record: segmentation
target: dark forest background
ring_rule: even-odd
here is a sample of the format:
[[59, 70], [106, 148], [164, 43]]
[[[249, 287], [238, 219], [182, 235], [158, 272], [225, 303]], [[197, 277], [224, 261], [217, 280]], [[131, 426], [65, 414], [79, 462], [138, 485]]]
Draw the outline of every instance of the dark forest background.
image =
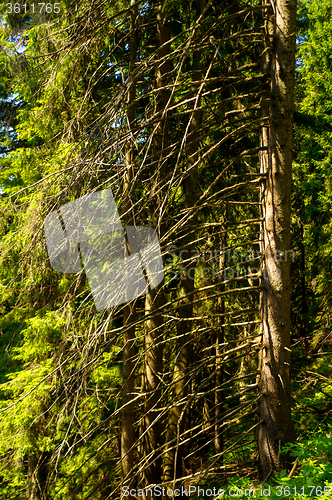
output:
[[[89, 0], [40, 4], [20, 1], [0, 5], [0, 499], [35, 500], [137, 498], [156, 485], [173, 489], [192, 486], [221, 489], [274, 486], [269, 498], [328, 498], [332, 479], [331, 410], [332, 233], [331, 216], [332, 194], [332, 8], [329, 0], [270, 1], [250, 0], [127, 1]], [[60, 273], [50, 267], [43, 226], [47, 214], [82, 196], [111, 187], [123, 225], [149, 226], [157, 231], [163, 257], [164, 281], [145, 295], [111, 309], [96, 311], [85, 273]]]

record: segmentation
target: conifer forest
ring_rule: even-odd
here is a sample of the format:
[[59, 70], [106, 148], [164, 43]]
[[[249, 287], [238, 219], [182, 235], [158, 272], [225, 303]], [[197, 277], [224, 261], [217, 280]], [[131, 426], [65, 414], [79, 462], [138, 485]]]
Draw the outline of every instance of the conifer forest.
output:
[[0, 500], [150, 500], [252, 498], [300, 500], [332, 498], [332, 0], [60, 0], [0, 0]]

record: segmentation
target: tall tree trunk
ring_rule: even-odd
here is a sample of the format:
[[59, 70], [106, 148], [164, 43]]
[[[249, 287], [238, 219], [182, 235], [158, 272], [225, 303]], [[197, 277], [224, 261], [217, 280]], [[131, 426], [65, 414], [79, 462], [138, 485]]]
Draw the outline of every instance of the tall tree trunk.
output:
[[[133, 487], [134, 448], [133, 450], [134, 440], [134, 406], [133, 399], [135, 376], [135, 355], [136, 351], [135, 344], [135, 326], [129, 326], [135, 320], [135, 305], [126, 305], [124, 309], [124, 327], [125, 331], [123, 335], [123, 340], [124, 344], [123, 351], [123, 371], [122, 375], [123, 379], [122, 392], [121, 430], [121, 459], [122, 477], [123, 485], [129, 486], [129, 488]], [[130, 499], [135, 497], [129, 496], [125, 497]]]
[[262, 207], [264, 219], [262, 231], [262, 251], [264, 255], [260, 309], [262, 325], [263, 343], [260, 362], [261, 372], [259, 384], [261, 396], [259, 406], [260, 418], [263, 422], [258, 429], [258, 442], [262, 481], [266, 480], [274, 472], [287, 466], [287, 457], [279, 454], [283, 444], [294, 440], [294, 430], [291, 413], [290, 366], [290, 268], [287, 252], [290, 248], [290, 226], [292, 141], [295, 57], [296, 0], [274, 0], [273, 5], [273, 18], [268, 19], [268, 34], [273, 36], [273, 43], [270, 50], [269, 60], [265, 59], [265, 70], [269, 69], [271, 76], [272, 95], [269, 110], [270, 125], [262, 129], [262, 146], [268, 146], [268, 151], [261, 156], [261, 171], [266, 178], [262, 186]]
[[146, 321], [145, 336], [145, 387], [146, 399], [144, 409], [144, 419], [146, 432], [144, 442], [144, 455], [149, 457], [149, 464], [144, 473], [145, 479], [147, 484], [160, 484], [162, 471], [161, 444], [161, 437], [162, 429], [160, 417], [161, 395], [162, 383], [161, 379], [163, 367], [163, 349], [162, 345], [163, 335], [163, 320], [160, 313], [153, 312], [164, 304], [164, 294], [159, 286], [157, 290], [153, 290], [146, 295], [146, 301], [145, 310], [147, 315], [151, 314], [150, 318]]
[[[195, 265], [193, 259], [195, 247], [197, 220], [197, 215], [189, 216], [198, 199], [198, 171], [199, 129], [201, 122], [201, 112], [199, 108], [201, 98], [197, 98], [195, 109], [191, 112], [188, 130], [187, 144], [188, 171], [183, 181], [184, 206], [190, 219], [183, 229], [183, 235], [180, 240], [183, 248], [184, 261], [181, 265], [181, 274], [178, 311], [179, 321], [177, 327], [176, 349], [173, 376], [173, 403], [177, 403], [170, 409], [167, 433], [167, 443], [170, 448], [165, 457], [164, 464], [164, 480], [168, 482], [183, 476], [182, 464], [185, 454], [185, 447], [181, 443], [181, 435], [185, 429], [189, 429], [189, 410], [186, 406], [186, 399], [189, 383], [188, 374], [191, 362], [191, 349], [192, 341], [191, 337], [193, 309], [194, 271]], [[196, 50], [193, 55], [193, 81], [201, 82], [202, 73], [200, 61], [201, 53]], [[196, 0], [195, 4], [197, 19], [203, 11], [205, 6], [205, 0]], [[199, 91], [199, 86], [192, 86], [192, 97], [196, 96]]]
[[[121, 454], [122, 480], [124, 485], [132, 487], [134, 480], [134, 408], [133, 397], [135, 381], [135, 355], [136, 351], [135, 342], [135, 324], [134, 326], [136, 312], [134, 303], [125, 306], [123, 316], [124, 329], [123, 340], [123, 376], [122, 397], [121, 430]], [[134, 177], [134, 166], [133, 143], [131, 138], [131, 134], [135, 117], [135, 104], [136, 88], [135, 81], [132, 81], [129, 88], [127, 104], [127, 115], [128, 137], [125, 154], [125, 166], [126, 170], [124, 182], [124, 199], [125, 221], [128, 225], [134, 223], [134, 218], [131, 212], [131, 190]], [[134, 0], [131, 0], [131, 10], [129, 52], [129, 76], [133, 73], [135, 65], [137, 50], [137, 38], [136, 27], [137, 7]], [[130, 499], [135, 497], [129, 496], [125, 497]]]
[[45, 453], [36, 449], [36, 452], [29, 454], [28, 459], [28, 481], [27, 500], [46, 500], [47, 496], [47, 464], [48, 455]]
[[[215, 386], [216, 390], [215, 395], [215, 419], [214, 440], [215, 454], [219, 456], [218, 463], [222, 465], [223, 459], [222, 455], [224, 447], [224, 441], [222, 433], [222, 422], [220, 421], [223, 410], [223, 390], [221, 389], [224, 379], [224, 370], [221, 359], [225, 337], [225, 328], [223, 325], [225, 321], [225, 317], [223, 315], [225, 313], [225, 299], [223, 296], [219, 296], [217, 300], [217, 313], [222, 315], [219, 317], [219, 325], [217, 326], [216, 337], [216, 375]], [[225, 252], [227, 237], [227, 233], [225, 232], [221, 234], [221, 238], [218, 234], [220, 256], [219, 261], [219, 271], [222, 282], [224, 278], [224, 271], [226, 267], [226, 257]], [[225, 292], [225, 285], [223, 282], [220, 286], [220, 292]], [[225, 210], [225, 221], [225, 228], [227, 224], [227, 210]]]
[[306, 296], [306, 278], [305, 273], [306, 269], [305, 264], [305, 248], [304, 235], [303, 224], [300, 220], [300, 234], [301, 242], [300, 240], [301, 259], [300, 263], [301, 281], [301, 314], [300, 335], [300, 339], [302, 339], [304, 349], [307, 351], [308, 349], [307, 328], [307, 324], [306, 317], [308, 310]]
[[[144, 416], [146, 432], [144, 442], [144, 454], [149, 456], [150, 464], [145, 471], [146, 484], [160, 484], [162, 479], [161, 435], [162, 427], [159, 416], [160, 412], [157, 408], [161, 408], [163, 357], [163, 320], [160, 310], [165, 301], [162, 283], [158, 288], [151, 291], [146, 295], [145, 311], [149, 318], [146, 322], [145, 327], [145, 385], [146, 399], [144, 409]], [[157, 66], [155, 83], [156, 87], [155, 112], [161, 115], [160, 121], [157, 123], [153, 139], [153, 157], [157, 166], [153, 165], [153, 171], [157, 168], [158, 174], [151, 189], [151, 221], [154, 225], [157, 221], [155, 214], [159, 214], [164, 201], [167, 171], [166, 149], [168, 145], [167, 107], [170, 95], [170, 91], [167, 87], [170, 69], [169, 55], [170, 51], [170, 25], [168, 13], [163, 8], [163, 3], [157, 2], [156, 7], [158, 42], [159, 49], [158, 54], [160, 59], [167, 58]], [[161, 221], [159, 228], [161, 237], [164, 232], [164, 226]]]

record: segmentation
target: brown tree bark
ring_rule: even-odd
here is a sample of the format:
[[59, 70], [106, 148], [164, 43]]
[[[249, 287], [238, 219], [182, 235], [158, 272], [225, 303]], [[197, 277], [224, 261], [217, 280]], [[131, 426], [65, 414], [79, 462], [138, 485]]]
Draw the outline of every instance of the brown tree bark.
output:
[[157, 290], [153, 290], [146, 295], [146, 301], [145, 310], [147, 315], [152, 314], [150, 318], [146, 321], [145, 336], [145, 378], [144, 382], [146, 397], [144, 408], [144, 420], [146, 433], [144, 440], [144, 455], [149, 457], [148, 460], [149, 464], [144, 473], [145, 479], [147, 484], [161, 484], [162, 469], [161, 446], [162, 423], [160, 419], [160, 413], [162, 389], [163, 353], [163, 320], [160, 313], [153, 312], [164, 304], [164, 295], [159, 287]]
[[40, 451], [36, 448], [36, 452], [29, 454], [28, 459], [28, 469], [27, 473], [28, 483], [27, 496], [27, 500], [46, 500], [47, 496], [47, 461], [48, 457], [47, 453]]
[[[164, 292], [162, 284], [156, 289], [152, 290], [146, 295], [145, 312], [149, 317], [145, 325], [145, 385], [146, 399], [144, 409], [144, 419], [146, 432], [144, 442], [144, 454], [149, 457], [149, 464], [144, 473], [147, 484], [160, 484], [162, 479], [162, 458], [161, 454], [162, 436], [162, 423], [160, 419], [160, 413], [162, 389], [163, 355], [163, 319], [160, 311], [165, 301]], [[167, 154], [166, 149], [168, 145], [168, 132], [167, 107], [170, 95], [170, 91], [167, 87], [170, 69], [170, 24], [168, 12], [163, 7], [163, 2], [156, 2], [155, 6], [157, 22], [158, 50], [159, 62], [156, 70], [155, 87], [156, 92], [155, 105], [155, 113], [160, 115], [160, 119], [156, 125], [152, 142], [154, 163], [153, 172], [157, 171], [154, 184], [151, 189], [150, 219], [153, 226], [158, 222], [154, 214], [159, 214], [164, 201], [168, 162], [166, 158]], [[161, 237], [164, 232], [164, 225], [161, 221], [159, 228]]]
[[[133, 396], [135, 384], [135, 356], [136, 352], [135, 339], [135, 327], [134, 323], [136, 314], [135, 303], [124, 306], [123, 318], [124, 329], [123, 338], [123, 372], [121, 426], [121, 459], [122, 483], [131, 489], [134, 484], [134, 408]], [[124, 202], [125, 220], [126, 224], [134, 224], [134, 219], [131, 210], [132, 205], [131, 200], [131, 190], [134, 177], [134, 166], [133, 143], [131, 139], [131, 134], [135, 118], [135, 108], [136, 86], [135, 81], [132, 81], [129, 88], [127, 103], [127, 116], [128, 138], [125, 154], [125, 166], [126, 170], [124, 182]], [[129, 60], [129, 76], [134, 72], [137, 50], [137, 38], [136, 27], [137, 7], [134, 0], [131, 0], [130, 23]], [[130, 495], [126, 499], [135, 498]]]
[[[220, 421], [223, 410], [223, 392], [221, 388], [224, 380], [224, 369], [221, 360], [225, 335], [225, 327], [223, 326], [224, 318], [222, 315], [219, 319], [220, 325], [217, 326], [216, 337], [216, 375], [215, 386], [216, 390], [215, 395], [215, 418], [214, 441], [215, 454], [219, 456], [218, 461], [219, 465], [223, 463], [223, 459], [222, 455], [224, 448], [224, 441], [222, 433], [222, 422]], [[227, 233], [225, 232], [217, 239], [220, 239], [219, 245], [219, 249], [221, 253], [219, 260], [219, 269], [221, 280], [223, 280], [224, 270], [226, 267], [226, 259], [225, 250], [227, 238]], [[225, 314], [225, 299], [223, 296], [219, 296], [217, 300], [217, 310], [218, 314]], [[220, 286], [220, 291], [225, 292], [225, 285], [223, 282]], [[227, 212], [225, 209], [225, 228], [227, 223]]]
[[262, 128], [262, 145], [269, 147], [261, 158], [261, 172], [266, 177], [262, 185], [261, 197], [264, 220], [263, 224], [261, 249], [264, 256], [261, 284], [260, 311], [262, 324], [263, 346], [260, 360], [261, 372], [259, 384], [261, 396], [259, 406], [260, 417], [263, 421], [258, 431], [258, 442], [262, 482], [268, 479], [276, 471], [288, 466], [287, 456], [279, 454], [283, 445], [294, 440], [294, 428], [291, 415], [290, 364], [290, 268], [289, 264], [290, 232], [291, 182], [292, 149], [293, 141], [293, 111], [294, 89], [295, 57], [296, 0], [276, 0], [272, 3], [273, 11], [267, 21], [267, 31], [272, 45], [265, 50], [264, 70], [271, 73], [271, 98], [269, 108], [269, 126]]
[[[123, 351], [123, 370], [122, 375], [123, 379], [122, 392], [121, 430], [121, 466], [123, 484], [132, 489], [134, 482], [134, 473], [133, 469], [134, 465], [134, 404], [133, 399], [135, 376], [135, 356], [136, 352], [135, 343], [135, 326], [129, 326], [135, 319], [135, 305], [126, 305], [124, 309], [124, 327], [125, 331], [123, 335], [123, 340], [124, 344]], [[129, 495], [125, 497], [128, 499], [135, 498]]]
[[[176, 349], [173, 376], [173, 403], [177, 403], [170, 410], [169, 414], [167, 434], [167, 442], [170, 449], [165, 456], [164, 465], [164, 481], [173, 481], [183, 476], [183, 461], [185, 457], [185, 447], [181, 442], [181, 436], [185, 429], [190, 429], [189, 418], [189, 410], [186, 406], [186, 399], [189, 387], [188, 373], [191, 364], [192, 350], [192, 343], [191, 334], [192, 328], [194, 279], [195, 267], [194, 256], [197, 222], [197, 215], [189, 216], [198, 199], [198, 188], [199, 130], [201, 123], [201, 109], [195, 109], [200, 107], [200, 100], [199, 96], [194, 104], [195, 108], [190, 115], [188, 129], [187, 159], [188, 169], [183, 181], [184, 205], [190, 219], [183, 229], [183, 235], [180, 239], [181, 243], [183, 259], [181, 266], [178, 311], [179, 321], [177, 327]], [[197, 49], [193, 55], [193, 73], [192, 77], [194, 81], [201, 82], [202, 72], [200, 59], [202, 54]], [[205, 8], [205, 0], [196, 0], [195, 5], [197, 19]], [[199, 91], [199, 84], [192, 87], [192, 95], [196, 97]]]

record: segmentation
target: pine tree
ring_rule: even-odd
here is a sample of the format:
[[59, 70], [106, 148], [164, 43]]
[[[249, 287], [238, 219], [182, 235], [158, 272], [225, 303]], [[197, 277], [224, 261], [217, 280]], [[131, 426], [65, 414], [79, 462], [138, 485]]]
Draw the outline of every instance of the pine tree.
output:
[[268, 19], [267, 34], [271, 39], [269, 60], [264, 63], [271, 71], [271, 101], [269, 111], [269, 127], [263, 127], [262, 144], [268, 148], [262, 156], [262, 174], [266, 176], [262, 188], [262, 208], [264, 217], [262, 235], [262, 251], [264, 258], [261, 299], [260, 303], [263, 339], [263, 347], [261, 355], [261, 374], [259, 383], [261, 395], [259, 410], [262, 423], [258, 430], [258, 441], [263, 482], [276, 470], [281, 470], [287, 463], [280, 456], [280, 450], [283, 444], [294, 441], [294, 428], [291, 415], [290, 362], [290, 264], [288, 256], [290, 249], [291, 168], [292, 164], [292, 142], [295, 60], [296, 2], [285, 2], [281, 0], [275, 3], [274, 17], [272, 21]]
[[[26, 105], [17, 113], [17, 135], [24, 145], [7, 158], [6, 172], [1, 170], [0, 182], [12, 197], [1, 202], [1, 210], [12, 210], [4, 225], [1, 276], [1, 326], [9, 336], [15, 330], [16, 365], [9, 367], [2, 394], [4, 438], [1, 442], [3, 483], [11, 493], [15, 482], [33, 497], [76, 498], [121, 496], [123, 485], [138, 488], [154, 484], [177, 485], [233, 470], [229, 462], [240, 443], [244, 442], [243, 461], [249, 460], [254, 450], [253, 430], [261, 424], [252, 422], [259, 396], [255, 382], [259, 344], [258, 319], [258, 277], [248, 269], [254, 264], [247, 254], [258, 252], [260, 216], [259, 185], [263, 176], [258, 170], [258, 154], [267, 148], [259, 145], [259, 131], [267, 119], [262, 105], [269, 99], [268, 78], [257, 62], [266, 38], [261, 25], [264, 6], [257, 2], [232, 1], [216, 5], [209, 2], [108, 3], [100, 1], [61, 3], [62, 14], [54, 25], [45, 18], [29, 29], [26, 49], [12, 86]], [[61, 274], [51, 269], [45, 246], [43, 223], [49, 213], [82, 196], [111, 187], [124, 226], [134, 224], [153, 227], [159, 235], [165, 263], [164, 283], [131, 303], [96, 313], [85, 273]], [[16, 439], [7, 438], [14, 427]], [[245, 365], [243, 356], [253, 361]], [[251, 432], [251, 442], [244, 441]]]

